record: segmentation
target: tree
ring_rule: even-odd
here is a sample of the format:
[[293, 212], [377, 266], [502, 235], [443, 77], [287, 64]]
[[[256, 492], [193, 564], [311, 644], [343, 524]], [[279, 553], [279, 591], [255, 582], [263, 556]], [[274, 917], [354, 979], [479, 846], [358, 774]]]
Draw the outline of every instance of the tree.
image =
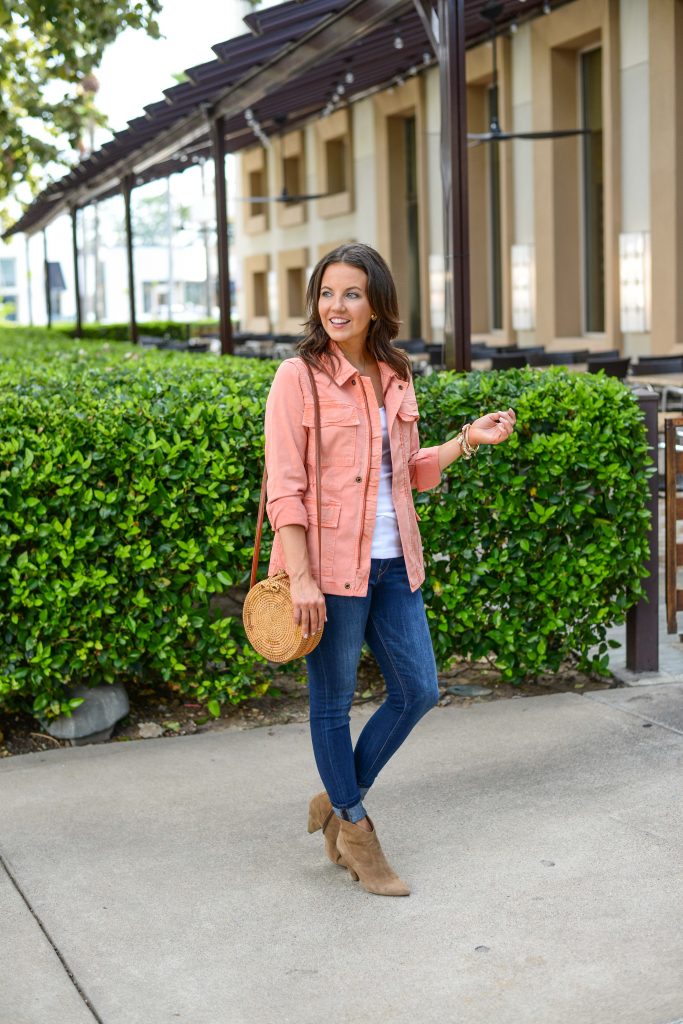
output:
[[[105, 119], [94, 107], [92, 94], [87, 87], [87, 77], [100, 62], [104, 49], [127, 27], [144, 29], [152, 38], [160, 38], [156, 16], [161, 9], [161, 0], [76, 0], [75, 4], [62, 0], [0, 0], [0, 136], [4, 140], [0, 159], [0, 202], [7, 199], [21, 183], [27, 183], [32, 195], [45, 185], [44, 168], [51, 161], [71, 166], [86, 124], [91, 120], [104, 125]], [[72, 149], [68, 152], [59, 143], [65, 134]]]

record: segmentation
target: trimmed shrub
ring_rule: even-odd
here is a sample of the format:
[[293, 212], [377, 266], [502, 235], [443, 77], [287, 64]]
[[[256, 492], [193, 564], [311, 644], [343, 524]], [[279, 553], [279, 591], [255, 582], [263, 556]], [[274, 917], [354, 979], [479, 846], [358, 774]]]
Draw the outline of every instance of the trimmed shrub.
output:
[[[274, 672], [247, 644], [240, 616], [222, 616], [219, 603], [233, 587], [248, 587], [263, 467], [265, 400], [277, 363], [136, 349], [130, 346], [56, 342], [47, 332], [0, 331], [0, 632], [0, 706], [49, 718], [69, 711], [69, 683], [160, 678], [177, 691], [203, 700], [215, 715], [222, 701], [238, 702], [267, 688]], [[582, 668], [607, 669], [606, 631], [641, 596], [649, 521], [645, 508], [649, 459], [640, 410], [628, 389], [615, 379], [554, 369], [460, 375], [444, 372], [416, 379], [422, 445], [441, 443], [467, 419], [511, 404], [518, 414], [518, 430], [504, 446], [481, 449], [472, 462], [456, 461], [435, 490], [415, 495], [425, 550], [426, 578], [423, 589], [438, 664], [444, 668], [454, 654], [494, 658], [506, 679], [517, 681], [575, 657]], [[260, 576], [266, 574], [273, 536], [267, 526], [262, 539]]]
[[[188, 341], [201, 328], [214, 327], [218, 329], [218, 322], [210, 319], [190, 321], [152, 321], [138, 322], [138, 335], [162, 338], [166, 338], [178, 341]], [[122, 341], [130, 343], [130, 323], [107, 324], [91, 323], [82, 325], [81, 338], [76, 340], [76, 329], [75, 324], [55, 324], [54, 330], [62, 336], [66, 335], [75, 340]]]
[[[477, 659], [492, 655], [504, 678], [514, 681], [557, 667], [568, 657], [576, 658], [579, 668], [606, 671], [609, 663], [605, 627], [624, 621], [626, 611], [644, 594], [641, 581], [647, 574], [649, 516], [646, 506], [651, 465], [641, 411], [628, 386], [603, 374], [572, 373], [560, 367], [541, 370], [525, 369], [464, 374], [441, 373], [416, 381], [421, 419], [421, 444], [440, 443], [463, 423], [489, 411], [513, 407], [517, 415], [517, 430], [503, 446], [481, 447], [472, 461], [458, 460], [447, 472], [447, 481], [438, 492], [415, 495], [421, 522], [427, 577], [423, 590], [438, 663], [455, 653]], [[588, 649], [598, 645], [598, 654], [591, 656]]]

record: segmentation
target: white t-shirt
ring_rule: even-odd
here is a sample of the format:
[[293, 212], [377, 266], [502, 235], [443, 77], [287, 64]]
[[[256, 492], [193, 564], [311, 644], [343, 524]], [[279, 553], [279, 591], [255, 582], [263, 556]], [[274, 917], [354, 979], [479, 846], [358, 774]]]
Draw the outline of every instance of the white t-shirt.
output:
[[395, 508], [392, 495], [392, 466], [391, 455], [385, 407], [379, 408], [382, 431], [382, 456], [376, 518], [371, 550], [371, 558], [389, 558], [403, 555], [403, 551], [398, 528]]

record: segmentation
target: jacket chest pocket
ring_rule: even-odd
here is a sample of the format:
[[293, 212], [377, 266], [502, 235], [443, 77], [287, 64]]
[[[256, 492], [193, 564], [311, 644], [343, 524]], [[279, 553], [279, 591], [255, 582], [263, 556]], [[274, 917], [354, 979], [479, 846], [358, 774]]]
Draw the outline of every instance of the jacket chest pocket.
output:
[[419, 414], [417, 404], [404, 404], [397, 410], [397, 420], [399, 424], [400, 434], [401, 440], [408, 450], [409, 455], [411, 436], [413, 425], [419, 418]]
[[[359, 411], [354, 407], [340, 402], [320, 402], [321, 444], [321, 466], [351, 466], [355, 463], [360, 420]], [[314, 466], [316, 461], [315, 446], [316, 437], [315, 430], [315, 409], [312, 403], [304, 405], [302, 422], [309, 430], [307, 452], [307, 462]]]

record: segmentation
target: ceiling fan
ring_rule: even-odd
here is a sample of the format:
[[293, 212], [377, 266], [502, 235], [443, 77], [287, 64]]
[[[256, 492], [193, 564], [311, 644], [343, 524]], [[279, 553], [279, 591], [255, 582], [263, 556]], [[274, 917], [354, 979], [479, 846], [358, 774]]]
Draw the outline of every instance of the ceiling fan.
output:
[[[285, 185], [278, 195], [266, 196], [235, 197], [235, 201], [255, 203], [274, 202], [280, 202], [286, 204], [294, 204], [327, 196], [334, 193], [296, 194], [291, 194]], [[270, 142], [255, 117], [252, 110], [248, 108], [245, 112], [245, 118], [249, 126], [265, 147], [270, 147]], [[272, 119], [281, 131], [284, 127], [288, 117], [284, 114], [276, 114]], [[285, 175], [284, 164], [283, 160], [282, 173], [283, 180]]]
[[509, 132], [503, 131], [500, 126], [498, 115], [497, 35], [496, 24], [504, 9], [504, 3], [499, 0], [487, 0], [480, 13], [481, 17], [485, 19], [491, 23], [491, 37], [493, 57], [493, 75], [491, 91], [491, 110], [489, 131], [481, 133], [468, 133], [468, 139], [471, 147], [483, 143], [521, 139], [532, 140], [553, 139], [578, 135], [590, 134], [590, 129], [559, 129], [543, 131]]

